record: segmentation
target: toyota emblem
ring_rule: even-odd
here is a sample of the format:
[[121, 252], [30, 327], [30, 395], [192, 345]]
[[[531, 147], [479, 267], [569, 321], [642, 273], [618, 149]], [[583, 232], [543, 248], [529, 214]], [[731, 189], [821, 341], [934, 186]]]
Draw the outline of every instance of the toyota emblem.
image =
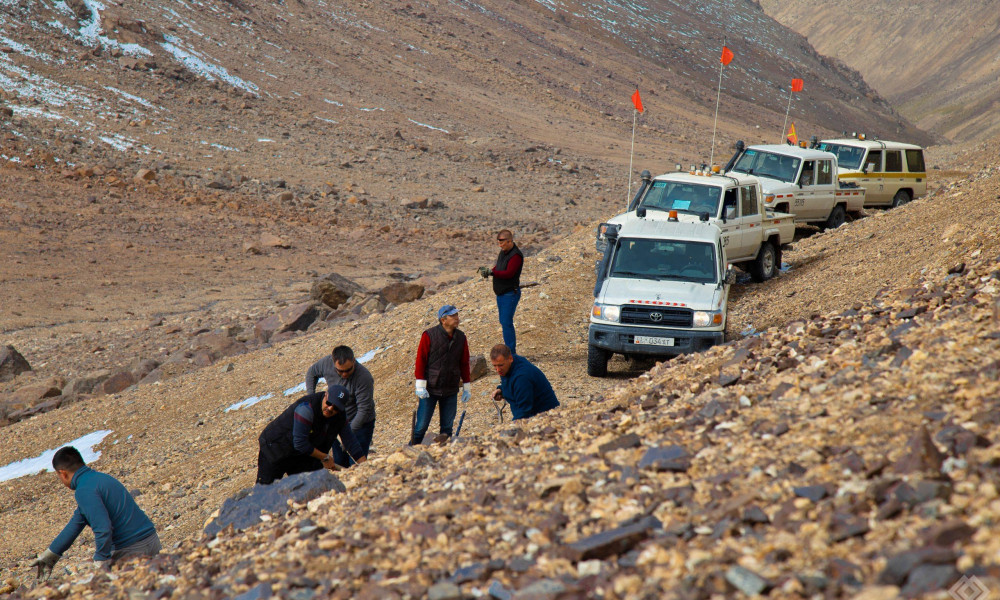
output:
[[649, 315], [650, 320], [654, 322], [658, 322], [662, 320], [663, 316], [660, 312], [651, 312]]

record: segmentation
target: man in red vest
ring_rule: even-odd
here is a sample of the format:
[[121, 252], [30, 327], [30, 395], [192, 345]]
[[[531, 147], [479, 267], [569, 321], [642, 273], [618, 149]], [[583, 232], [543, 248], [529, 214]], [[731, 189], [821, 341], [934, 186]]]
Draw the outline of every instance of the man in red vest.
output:
[[438, 311], [439, 324], [423, 332], [418, 346], [415, 369], [416, 389], [418, 408], [410, 445], [420, 445], [428, 428], [436, 406], [439, 406], [440, 433], [449, 436], [453, 433], [453, 424], [457, 409], [458, 390], [462, 389], [462, 403], [467, 402], [471, 395], [471, 379], [469, 346], [464, 332], [458, 329], [459, 321], [458, 309], [452, 305], [444, 305]]

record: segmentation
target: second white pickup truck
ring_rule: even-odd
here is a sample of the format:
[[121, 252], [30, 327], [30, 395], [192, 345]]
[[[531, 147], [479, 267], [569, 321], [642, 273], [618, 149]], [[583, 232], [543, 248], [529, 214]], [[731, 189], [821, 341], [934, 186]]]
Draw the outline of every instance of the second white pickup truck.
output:
[[765, 204], [779, 211], [793, 214], [796, 223], [818, 224], [821, 228], [836, 228], [844, 223], [847, 215], [861, 212], [865, 202], [865, 190], [861, 187], [840, 182], [837, 175], [838, 167], [837, 156], [829, 152], [788, 145], [757, 145], [743, 148], [741, 141], [737, 146], [736, 153], [727, 165], [725, 171], [729, 174], [753, 175], [759, 179], [765, 198]]
[[[792, 242], [795, 233], [794, 216], [777, 212], [765, 206], [764, 197], [758, 179], [752, 176], [740, 174], [725, 175], [678, 172], [661, 175], [653, 178], [644, 170], [640, 187], [629, 206], [629, 210], [609, 220], [607, 224], [623, 224], [632, 212], [651, 221], [667, 221], [673, 217], [680, 222], [695, 222], [704, 221], [717, 225], [721, 231], [721, 242], [726, 251], [728, 261], [749, 272], [754, 281], [761, 282], [774, 276], [780, 267], [782, 247]], [[598, 230], [597, 250], [603, 252], [605, 246], [604, 231]]]

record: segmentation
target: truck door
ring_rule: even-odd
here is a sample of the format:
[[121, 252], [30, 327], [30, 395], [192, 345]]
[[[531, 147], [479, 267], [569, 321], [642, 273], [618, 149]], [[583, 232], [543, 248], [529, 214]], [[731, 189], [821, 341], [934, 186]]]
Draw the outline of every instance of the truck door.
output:
[[723, 197], [723, 214], [725, 222], [719, 224], [722, 232], [721, 242], [731, 260], [738, 260], [743, 257], [740, 250], [742, 242], [742, 231], [739, 213], [739, 188], [731, 188], [725, 190]]
[[[740, 187], [740, 209], [741, 243], [739, 248], [742, 258], [755, 256], [758, 249], [763, 239], [762, 216], [759, 212], [760, 200], [757, 195], [757, 186], [749, 185]], [[730, 260], [733, 260], [733, 252], [727, 250], [727, 254]]]
[[815, 184], [815, 160], [804, 160], [797, 182], [799, 189], [795, 190], [795, 198], [792, 204], [791, 211], [796, 214], [797, 220], [814, 220], [820, 216], [820, 210], [816, 207], [817, 202]]
[[884, 204], [891, 200], [891, 196], [887, 198], [883, 188], [882, 175], [882, 150], [869, 150], [862, 167], [863, 173], [859, 181], [862, 186], [866, 188], [866, 205], [871, 204]]
[[884, 157], [883, 180], [883, 187], [885, 195], [890, 201], [895, 195], [898, 190], [906, 186], [903, 176], [903, 171], [902, 152], [899, 150], [884, 150]]

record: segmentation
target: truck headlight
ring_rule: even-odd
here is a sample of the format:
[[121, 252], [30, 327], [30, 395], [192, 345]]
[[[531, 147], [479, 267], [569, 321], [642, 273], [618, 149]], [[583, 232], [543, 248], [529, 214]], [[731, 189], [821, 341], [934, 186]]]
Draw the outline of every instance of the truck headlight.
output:
[[618, 322], [620, 315], [620, 306], [616, 305], [604, 305], [606, 304], [595, 303], [592, 310], [592, 316], [597, 319], [613, 322]]
[[693, 315], [693, 327], [707, 327], [717, 325], [721, 325], [723, 320], [721, 312], [713, 311], [696, 311]]
[[775, 194], [767, 194], [769, 195], [765, 195], [764, 200], [765, 198], [765, 203], [769, 204], [773, 202], [775, 198]]

